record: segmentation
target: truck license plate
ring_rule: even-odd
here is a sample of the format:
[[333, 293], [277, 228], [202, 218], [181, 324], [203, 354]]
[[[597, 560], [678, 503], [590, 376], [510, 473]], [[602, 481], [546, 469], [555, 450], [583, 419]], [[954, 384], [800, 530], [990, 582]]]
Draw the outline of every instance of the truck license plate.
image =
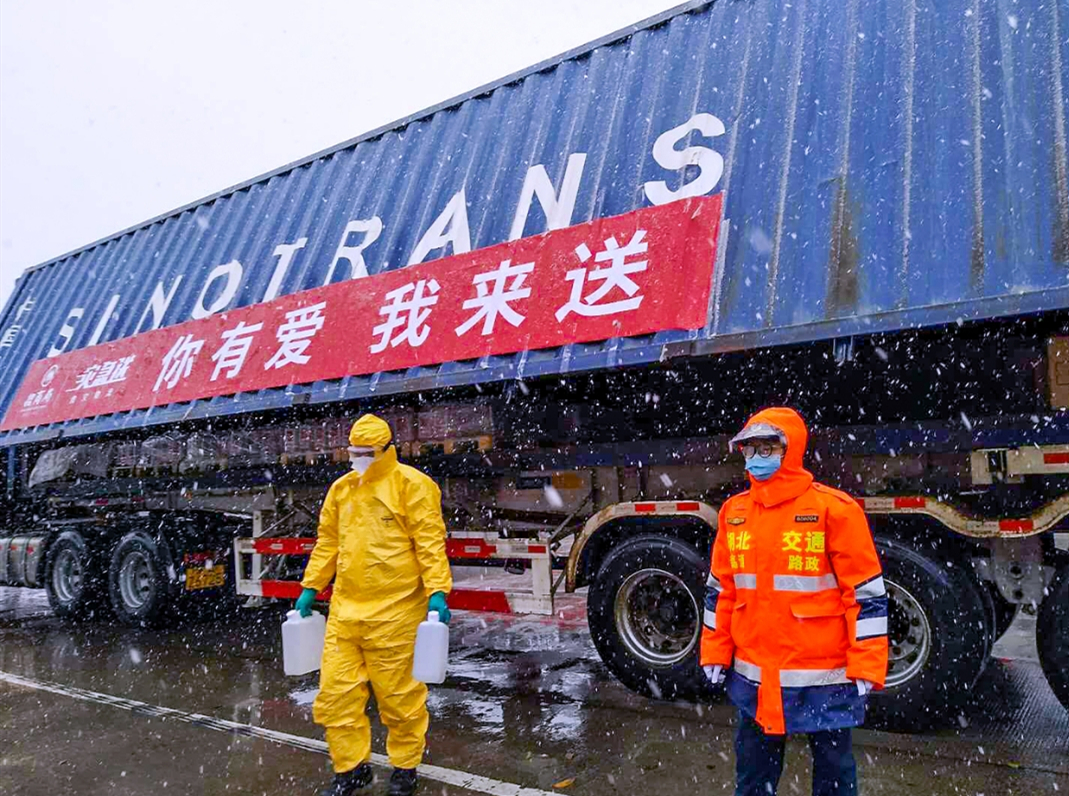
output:
[[219, 587], [225, 584], [225, 569], [219, 565], [210, 569], [187, 569], [186, 574], [185, 589], [188, 591]]

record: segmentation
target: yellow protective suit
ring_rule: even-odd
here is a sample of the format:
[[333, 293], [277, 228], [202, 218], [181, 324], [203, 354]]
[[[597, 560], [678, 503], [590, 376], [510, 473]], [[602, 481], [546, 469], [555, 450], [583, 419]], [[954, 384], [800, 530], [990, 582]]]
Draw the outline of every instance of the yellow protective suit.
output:
[[386, 422], [367, 414], [352, 427], [350, 445], [376, 448], [376, 459], [362, 476], [354, 471], [337, 480], [329, 490], [321, 510], [318, 537], [301, 585], [319, 591], [334, 580], [320, 679], [320, 691], [312, 707], [315, 721], [324, 726], [335, 772], [346, 772], [371, 758], [370, 724], [365, 712], [370, 682], [382, 719], [388, 730], [387, 750], [392, 766], [413, 769], [421, 762], [429, 720], [426, 707], [427, 687], [410, 676], [417, 626], [426, 617], [428, 600], [434, 592], [450, 592], [452, 580], [445, 548], [445, 527], [441, 510], [441, 492], [432, 480], [418, 470], [398, 463], [395, 448], [382, 449], [392, 437]]

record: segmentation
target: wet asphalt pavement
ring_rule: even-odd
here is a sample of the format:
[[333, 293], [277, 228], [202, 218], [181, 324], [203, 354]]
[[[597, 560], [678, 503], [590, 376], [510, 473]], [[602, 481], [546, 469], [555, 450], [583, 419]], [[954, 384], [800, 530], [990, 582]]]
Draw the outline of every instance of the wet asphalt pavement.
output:
[[[312, 794], [331, 776], [320, 729], [310, 721], [317, 676], [287, 678], [282, 675], [280, 631], [283, 606], [245, 611], [215, 622], [192, 622], [170, 630], [136, 630], [100, 625], [66, 625], [52, 616], [43, 591], [0, 588], [0, 794], [27, 796], [66, 794]], [[729, 704], [702, 706], [654, 702], [628, 692], [608, 675], [593, 649], [582, 616], [582, 598], [568, 598], [557, 618], [505, 617], [481, 614], [455, 614], [449, 679], [431, 692], [432, 725], [429, 739], [424, 794], [534, 796], [542, 792], [573, 794], [716, 794], [733, 792], [733, 711]], [[854, 734], [863, 794], [1069, 794], [1069, 718], [1043, 681], [1029, 634], [1030, 618], [1024, 615], [1003, 639], [967, 707], [944, 728], [915, 736], [864, 729]], [[780, 794], [809, 794], [808, 756], [801, 741], [791, 742]], [[379, 781], [369, 793], [384, 793], [388, 768], [378, 767]], [[384, 735], [375, 721], [374, 751], [384, 752]]]

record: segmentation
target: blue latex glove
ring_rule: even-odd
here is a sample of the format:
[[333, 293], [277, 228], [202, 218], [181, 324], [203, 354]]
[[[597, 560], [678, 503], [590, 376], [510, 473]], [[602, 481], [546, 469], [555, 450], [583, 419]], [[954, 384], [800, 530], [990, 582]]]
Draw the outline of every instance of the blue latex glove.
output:
[[313, 606], [317, 592], [313, 589], [309, 588], [305, 588], [296, 602], [295, 608], [299, 613], [301, 617], [307, 617], [311, 615]]
[[447, 605], [446, 596], [445, 592], [435, 592], [431, 597], [428, 604], [428, 613], [437, 611], [439, 616], [439, 621], [448, 624], [451, 618], [451, 613]]

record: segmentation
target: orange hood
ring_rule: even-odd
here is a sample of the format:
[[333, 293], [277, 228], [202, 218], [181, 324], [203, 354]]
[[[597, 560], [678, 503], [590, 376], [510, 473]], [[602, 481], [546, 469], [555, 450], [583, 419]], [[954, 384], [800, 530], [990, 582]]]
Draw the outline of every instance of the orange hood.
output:
[[801, 495], [810, 487], [814, 479], [811, 473], [804, 468], [803, 461], [809, 435], [806, 426], [800, 415], [792, 409], [783, 407], [772, 407], [758, 412], [747, 422], [746, 427], [759, 423], [772, 426], [783, 433], [787, 440], [787, 448], [780, 469], [767, 480], [761, 482], [749, 475], [752, 498], [764, 506], [773, 506]]

